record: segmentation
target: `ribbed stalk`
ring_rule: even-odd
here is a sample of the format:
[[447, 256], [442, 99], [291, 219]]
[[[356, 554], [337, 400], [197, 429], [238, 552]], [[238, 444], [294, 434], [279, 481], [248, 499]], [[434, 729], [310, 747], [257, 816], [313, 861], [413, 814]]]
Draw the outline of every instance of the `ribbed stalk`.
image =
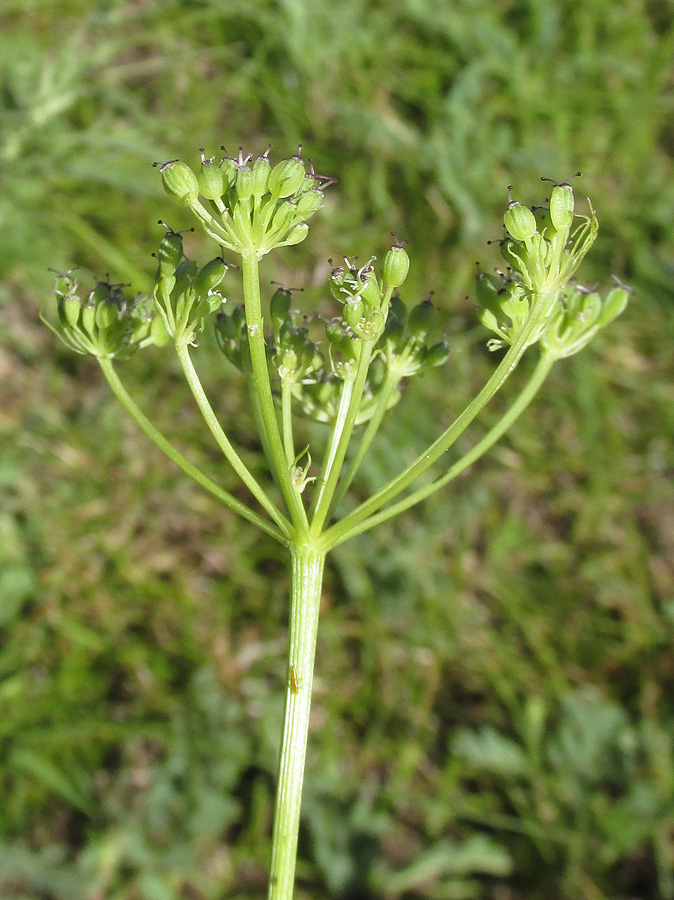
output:
[[434, 481], [418, 489], [408, 496], [360, 522], [350, 530], [342, 534], [330, 545], [331, 549], [348, 540], [405, 511], [425, 499], [450, 482], [482, 456], [500, 439], [528, 406], [542, 385], [555, 361], [555, 356], [545, 353], [541, 357], [528, 383], [500, 420], [490, 429], [474, 447], [449, 468], [445, 474]]
[[317, 632], [325, 555], [314, 548], [293, 546], [290, 551], [292, 557], [288, 664], [284, 721], [275, 807], [271, 866], [268, 896], [269, 900], [292, 900], [293, 895], [302, 792], [310, 711]]
[[275, 526], [265, 520], [216, 484], [180, 453], [151, 423], [132, 399], [124, 387], [110, 359], [98, 359], [100, 366], [113, 392], [132, 418], [145, 434], [165, 455], [188, 475], [228, 507], [282, 543], [286, 542], [287, 533], [283, 533]]
[[294, 490], [291, 480], [290, 468], [286, 460], [282, 437], [279, 428], [268, 372], [261, 305], [259, 274], [259, 262], [253, 250], [242, 253], [242, 272], [246, 321], [253, 379], [258, 397], [264, 431], [273, 461], [273, 467], [278, 475], [279, 483], [294, 525], [301, 528], [306, 527], [307, 521], [306, 513], [299, 493]]

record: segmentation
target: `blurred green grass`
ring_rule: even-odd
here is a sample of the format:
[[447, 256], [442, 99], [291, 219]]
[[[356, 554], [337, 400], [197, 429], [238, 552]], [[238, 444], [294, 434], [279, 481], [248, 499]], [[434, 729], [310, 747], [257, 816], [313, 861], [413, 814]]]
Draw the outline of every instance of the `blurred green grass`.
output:
[[[497, 261], [484, 240], [498, 236], [507, 183], [529, 203], [541, 197], [540, 175], [563, 178], [578, 170], [600, 216], [600, 236], [581, 274], [589, 280], [615, 273], [636, 288], [630, 308], [597, 345], [555, 369], [539, 400], [503, 444], [444, 495], [336, 552], [327, 575], [301, 849], [299, 896], [522, 899], [674, 897], [674, 577], [672, 291], [674, 276], [673, 4], [669, 2], [444, 2], [440, 0], [233, 2], [109, 2], [5, 0], [0, 15], [0, 441], [0, 772], [5, 800], [0, 809], [0, 894], [4, 900], [180, 900], [258, 897], [264, 892], [284, 667], [287, 580], [278, 550], [184, 481], [141, 437], [109, 396], [95, 364], [58, 348], [36, 315], [52, 284], [47, 268], [79, 264], [145, 287], [161, 219], [188, 224], [162, 193], [150, 162], [226, 145], [291, 152], [301, 140], [319, 169], [340, 179], [305, 245], [283, 255], [268, 277], [306, 285], [303, 302], [320, 303], [327, 256], [381, 252], [392, 229], [411, 242], [410, 299], [434, 291], [454, 353], [442, 372], [415, 383], [394, 414], [363, 471], [358, 491], [377, 486], [459, 409], [493, 366], [466, 295], [476, 260]], [[213, 452], [171, 359], [157, 353], [124, 365], [125, 379], [162, 426], [234, 492], [240, 489]], [[239, 382], [206, 340], [199, 361], [225, 422], [233, 422], [252, 464], [262, 467]]]

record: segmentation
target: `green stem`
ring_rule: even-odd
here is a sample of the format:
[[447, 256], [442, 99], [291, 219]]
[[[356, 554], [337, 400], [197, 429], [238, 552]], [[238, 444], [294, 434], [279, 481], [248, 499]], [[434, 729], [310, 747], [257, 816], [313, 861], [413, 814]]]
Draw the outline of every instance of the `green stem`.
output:
[[205, 475], [170, 443], [145, 416], [127, 392], [117, 374], [110, 359], [99, 359], [100, 366], [114, 394], [133, 420], [153, 443], [173, 462], [184, 472], [229, 508], [280, 542], [286, 544], [286, 534], [251, 510]]
[[342, 384], [337, 411], [325, 451], [321, 469], [312, 500], [310, 514], [312, 519], [323, 497], [329, 475], [332, 469], [338, 446], [344, 427], [353, 392], [354, 383], [353, 378], [345, 378]]
[[267, 364], [263, 327], [259, 278], [259, 264], [255, 251], [251, 250], [242, 254], [242, 276], [247, 329], [252, 369], [252, 376], [259, 399], [264, 428], [269, 448], [287, 506], [294, 524], [302, 530], [306, 530], [307, 522], [306, 512], [300, 496], [293, 488], [275, 410]]
[[292, 545], [291, 596], [289, 634], [289, 650], [284, 723], [274, 815], [271, 864], [268, 900], [292, 900], [293, 894], [302, 791], [308, 733], [314, 664], [323, 572], [325, 555], [314, 548]]
[[283, 440], [288, 467], [294, 466], [295, 456], [292, 415], [292, 384], [287, 378], [283, 378], [281, 382], [281, 396], [282, 418]]
[[528, 344], [528, 340], [548, 311], [551, 299], [548, 295], [541, 295], [535, 304], [527, 322], [521, 332], [481, 391], [442, 435], [421, 454], [417, 458], [414, 462], [388, 484], [373, 495], [348, 516], [325, 533], [326, 542], [329, 547], [346, 532], [399, 494], [438, 460], [470, 424], [512, 373]]
[[519, 396], [503, 416], [483, 437], [475, 446], [451, 467], [444, 475], [382, 511], [365, 519], [331, 541], [330, 545], [331, 549], [416, 505], [449, 483], [488, 451], [512, 425], [528, 406], [542, 385], [555, 361], [555, 356], [543, 353], [529, 381]]
[[369, 421], [356, 453], [351, 461], [345, 474], [341, 479], [332, 502], [330, 513], [336, 509], [346, 493], [370, 447], [380, 427], [388, 406], [391, 396], [396, 389], [400, 381], [400, 377], [394, 369], [388, 369], [382, 386], [377, 399], [377, 403], [373, 414]]
[[207, 398], [191, 359], [187, 345], [176, 345], [176, 351], [188, 383], [202, 415], [220, 449], [237, 474], [285, 535], [290, 535], [292, 529], [290, 524], [267, 496], [265, 492], [245, 465], [230, 442], [220, 424]]
[[340, 435], [329, 472], [326, 472], [327, 478], [311, 524], [311, 529], [314, 536], [320, 534], [327, 517], [331, 503], [339, 478], [342, 466], [358, 413], [366, 381], [373, 349], [374, 342], [363, 339], [360, 345], [360, 352], [357, 370], [343, 428]]
[[259, 398], [252, 374], [246, 374], [249, 398], [251, 402], [251, 409], [255, 421], [255, 425], [268, 466], [278, 489], [281, 490], [278, 474], [274, 465], [273, 458], [265, 430]]

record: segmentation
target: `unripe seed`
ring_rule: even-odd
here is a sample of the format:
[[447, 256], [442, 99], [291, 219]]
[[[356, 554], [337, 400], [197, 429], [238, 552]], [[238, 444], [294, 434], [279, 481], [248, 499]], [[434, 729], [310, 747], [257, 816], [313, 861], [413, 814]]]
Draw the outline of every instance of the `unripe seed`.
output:
[[60, 307], [59, 312], [63, 311], [63, 317], [68, 325], [75, 328], [79, 322], [82, 306], [80, 298], [75, 295], [67, 295], [59, 305]]
[[316, 189], [312, 189], [302, 194], [298, 200], [296, 208], [298, 213], [301, 218], [306, 219], [311, 216], [323, 206], [324, 197], [322, 192]]
[[423, 340], [433, 324], [435, 317], [435, 311], [429, 299], [414, 307], [409, 314], [408, 323], [408, 328], [411, 335], [418, 339]]
[[390, 314], [387, 319], [384, 332], [385, 339], [390, 342], [392, 346], [397, 346], [403, 336], [404, 328], [403, 321]]
[[305, 168], [303, 163], [297, 156], [280, 162], [272, 169], [269, 178], [268, 187], [274, 196], [280, 198], [284, 198], [292, 195], [299, 189], [303, 182], [305, 177]]
[[307, 174], [304, 178], [296, 192], [302, 194], [308, 191], [312, 190], [317, 189], [318, 183], [318, 179], [314, 176]]
[[209, 295], [219, 286], [223, 279], [227, 270], [227, 266], [221, 258], [217, 257], [206, 263], [198, 273], [195, 280], [195, 290], [199, 296]]
[[81, 311], [80, 326], [83, 331], [89, 335], [91, 335], [95, 327], [96, 311], [96, 306], [87, 304], [83, 306]]
[[252, 192], [255, 197], [260, 198], [266, 191], [268, 186], [269, 178], [271, 171], [271, 165], [265, 156], [261, 156], [255, 160], [252, 166]]
[[234, 308], [231, 318], [231, 321], [238, 331], [236, 331], [242, 337], [246, 324], [245, 310], [243, 306], [238, 306]]
[[290, 348], [298, 355], [302, 353], [308, 341], [308, 334], [306, 328], [296, 328], [292, 327], [288, 330], [287, 341]]
[[212, 160], [204, 160], [201, 167], [198, 177], [198, 182], [200, 193], [205, 199], [213, 201], [220, 200], [225, 192], [227, 186], [225, 173], [221, 167], [214, 164]]
[[286, 375], [294, 374], [298, 361], [296, 352], [292, 349], [288, 349], [283, 352], [281, 365], [284, 370]]
[[554, 228], [558, 231], [562, 231], [570, 227], [573, 219], [574, 206], [575, 204], [573, 190], [569, 184], [564, 184], [560, 185], [555, 185], [552, 190], [550, 200], [550, 215]]
[[270, 317], [274, 328], [279, 329], [285, 320], [289, 312], [291, 304], [291, 292], [282, 288], [278, 288], [275, 292], [270, 301]]
[[235, 183], [237, 171], [237, 166], [234, 160], [228, 157], [224, 157], [219, 164], [219, 168], [222, 172], [226, 187], [227, 189]]
[[305, 372], [308, 372], [315, 368], [319, 368], [322, 360], [315, 347], [311, 342], [307, 341], [302, 350], [300, 358], [300, 363]]
[[577, 315], [583, 330], [588, 330], [595, 324], [602, 312], [601, 296], [596, 292], [592, 292], [581, 297]]
[[354, 302], [348, 300], [344, 305], [344, 318], [348, 325], [353, 328], [357, 327], [363, 319], [363, 305], [362, 301], [358, 300]]
[[515, 240], [522, 241], [529, 240], [536, 232], [536, 220], [533, 212], [527, 207], [516, 201], [514, 201], [509, 204], [504, 216], [504, 223], [508, 232]]
[[286, 347], [291, 343], [294, 327], [291, 320], [289, 318], [284, 320], [279, 324], [278, 335], [278, 342], [279, 346]]
[[253, 195], [253, 175], [252, 170], [247, 166], [243, 165], [238, 167], [234, 185], [236, 192], [237, 200], [246, 200]]
[[448, 345], [444, 340], [430, 347], [424, 362], [427, 366], [436, 367], [443, 365], [447, 360], [450, 354], [450, 350]]
[[172, 293], [178, 298], [193, 286], [197, 271], [197, 266], [195, 262], [190, 260], [185, 259], [180, 264], [176, 270], [175, 275], [175, 286]]
[[403, 247], [396, 245], [389, 250], [385, 256], [383, 266], [383, 279], [388, 286], [393, 288], [401, 286], [404, 282], [408, 274], [410, 262], [408, 255]]
[[289, 201], [285, 201], [279, 205], [274, 214], [271, 222], [270, 231], [278, 231], [282, 233], [290, 228], [296, 216], [296, 208], [295, 204]]
[[97, 281], [96, 285], [89, 295], [87, 304], [96, 306], [100, 303], [110, 298], [112, 293], [110, 284], [106, 281]]
[[95, 324], [100, 329], [105, 329], [112, 325], [114, 322], [119, 320], [119, 308], [111, 302], [103, 301], [97, 304], [95, 311]]
[[365, 285], [364, 289], [360, 292], [360, 296], [366, 305], [373, 309], [378, 309], [381, 304], [381, 290], [373, 271], [367, 273], [364, 273]]
[[392, 298], [389, 305], [389, 313], [387, 321], [387, 326], [395, 320], [403, 324], [407, 316], [407, 310], [404, 303], [398, 294], [396, 292]]
[[329, 283], [329, 287], [331, 294], [336, 301], [344, 303], [345, 295], [342, 289], [345, 282], [344, 275], [344, 271], [342, 267], [334, 269]]
[[550, 215], [550, 211], [549, 207], [538, 206], [531, 208], [534, 213], [538, 230], [540, 234], [545, 235], [546, 229], [554, 228]]
[[180, 264], [183, 256], [183, 241], [181, 235], [170, 231], [162, 238], [158, 251], [157, 256], [160, 266], [166, 266], [171, 272], [175, 271]]
[[493, 278], [484, 272], [480, 271], [476, 277], [476, 291], [478, 302], [487, 309], [493, 309], [498, 303], [499, 291], [494, 282]]
[[605, 326], [622, 313], [625, 308], [628, 301], [629, 295], [628, 291], [620, 287], [612, 289], [607, 295], [604, 301], [601, 313], [598, 321], [601, 326]]
[[240, 337], [239, 330], [234, 322], [232, 316], [228, 316], [225, 312], [220, 312], [215, 319], [215, 325], [216, 337], [222, 338], [225, 341], [231, 341], [236, 340]]
[[196, 176], [189, 166], [178, 160], [172, 160], [162, 165], [160, 169], [164, 190], [174, 199], [180, 203], [190, 205], [198, 200], [199, 190], [199, 184]]
[[357, 341], [347, 333], [342, 332], [341, 336], [337, 343], [338, 350], [344, 362], [356, 361], [357, 357], [356, 345]]

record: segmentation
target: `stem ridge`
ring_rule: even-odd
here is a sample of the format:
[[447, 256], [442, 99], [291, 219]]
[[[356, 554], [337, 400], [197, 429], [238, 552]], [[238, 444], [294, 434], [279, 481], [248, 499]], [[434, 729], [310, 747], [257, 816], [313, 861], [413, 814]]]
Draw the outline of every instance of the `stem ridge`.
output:
[[302, 792], [311, 703], [316, 642], [325, 554], [313, 548], [294, 545], [291, 549], [291, 597], [288, 664], [286, 682], [286, 698], [274, 817], [271, 863], [268, 900], [291, 900], [293, 893]]

